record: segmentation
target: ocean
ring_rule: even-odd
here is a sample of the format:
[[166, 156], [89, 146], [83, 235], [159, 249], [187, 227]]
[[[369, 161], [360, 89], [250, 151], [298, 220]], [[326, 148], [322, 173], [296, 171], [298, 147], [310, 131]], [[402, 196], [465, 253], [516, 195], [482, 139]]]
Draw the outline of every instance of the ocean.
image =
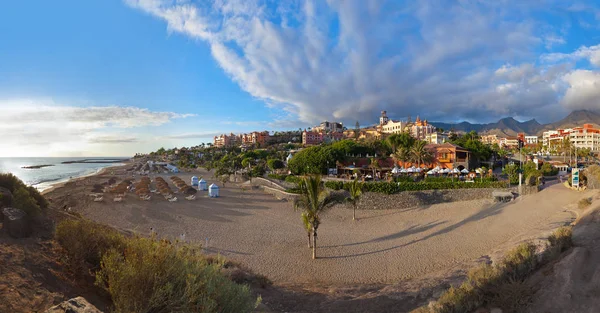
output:
[[[51, 187], [55, 184], [67, 181], [72, 178], [80, 177], [90, 175], [98, 172], [102, 169], [111, 166], [123, 165], [120, 163], [79, 163], [63, 164], [61, 162], [83, 160], [127, 160], [127, 158], [119, 157], [87, 157], [65, 158], [56, 157], [44, 158], [31, 157], [9, 158], [4, 158], [0, 157], [0, 172], [9, 172], [20, 178], [25, 184], [33, 186], [38, 190], [42, 191]], [[25, 169], [24, 166], [34, 166], [37, 165], [54, 165], [35, 169]]]

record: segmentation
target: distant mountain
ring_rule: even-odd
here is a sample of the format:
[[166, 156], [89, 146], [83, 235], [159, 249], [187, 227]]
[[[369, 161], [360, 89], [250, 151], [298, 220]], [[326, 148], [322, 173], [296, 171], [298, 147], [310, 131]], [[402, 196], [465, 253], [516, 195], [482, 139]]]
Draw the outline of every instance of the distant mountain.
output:
[[485, 124], [472, 124], [468, 122], [463, 122], [455, 124], [436, 122], [431, 122], [433, 126], [447, 130], [452, 130], [460, 132], [469, 132], [473, 130], [481, 134], [495, 134], [502, 137], [506, 137], [515, 136], [519, 133], [524, 133], [530, 135], [541, 135], [542, 132], [550, 129], [567, 128], [581, 126], [586, 123], [594, 124], [595, 126], [600, 128], [600, 113], [584, 110], [579, 110], [571, 113], [566, 117], [559, 121], [547, 124], [541, 124], [534, 119], [524, 122], [520, 122], [511, 117], [507, 117], [499, 120], [498, 122]]

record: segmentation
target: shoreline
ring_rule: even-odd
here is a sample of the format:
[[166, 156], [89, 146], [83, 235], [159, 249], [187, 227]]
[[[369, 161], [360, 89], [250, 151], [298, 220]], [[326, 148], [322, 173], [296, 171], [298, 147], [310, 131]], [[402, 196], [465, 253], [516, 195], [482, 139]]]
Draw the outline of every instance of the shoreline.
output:
[[127, 165], [126, 163], [121, 163], [102, 168], [95, 172], [80, 176], [70, 178], [65, 181], [57, 181], [49, 185], [50, 186], [39, 193], [44, 196], [53, 191], [64, 186], [69, 183], [74, 182], [80, 181], [93, 176], [97, 176], [106, 174], [108, 170], [113, 169]]

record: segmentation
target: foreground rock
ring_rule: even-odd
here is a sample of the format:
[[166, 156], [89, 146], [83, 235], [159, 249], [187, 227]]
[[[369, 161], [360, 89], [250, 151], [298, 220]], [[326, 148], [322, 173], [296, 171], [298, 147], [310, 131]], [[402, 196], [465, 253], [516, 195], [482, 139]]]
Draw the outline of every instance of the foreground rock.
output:
[[21, 210], [14, 208], [4, 208], [2, 212], [3, 220], [3, 227], [9, 235], [15, 238], [23, 238], [28, 236], [31, 232], [30, 226], [27, 217], [26, 213]]
[[63, 302], [45, 311], [45, 313], [103, 313], [99, 310], [82, 297], [77, 297]]

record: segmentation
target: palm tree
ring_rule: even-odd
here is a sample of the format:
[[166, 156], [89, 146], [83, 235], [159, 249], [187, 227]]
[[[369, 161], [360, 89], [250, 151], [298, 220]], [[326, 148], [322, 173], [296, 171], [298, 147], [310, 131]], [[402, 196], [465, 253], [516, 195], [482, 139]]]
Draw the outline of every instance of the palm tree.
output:
[[362, 194], [363, 186], [364, 185], [357, 180], [359, 179], [354, 179], [349, 185], [349, 191], [350, 197], [348, 198], [348, 202], [352, 203], [353, 209], [353, 220], [357, 219], [356, 218], [356, 213], [355, 215], [357, 205], [360, 198]]
[[410, 149], [402, 146], [398, 148], [392, 156], [395, 161], [402, 161], [404, 167], [404, 163], [409, 161], [411, 158]]
[[299, 185], [301, 192], [300, 196], [294, 201], [294, 205], [295, 209], [300, 210], [306, 215], [306, 219], [311, 228], [313, 237], [312, 254], [312, 258], [316, 260], [317, 236], [317, 230], [320, 224], [320, 214], [325, 210], [341, 200], [338, 197], [334, 196], [322, 186], [321, 177], [317, 175], [315, 176], [309, 176], [304, 178]]
[[415, 162], [417, 162], [418, 167], [420, 167], [422, 162], [423, 163], [431, 161], [432, 157], [431, 152], [429, 151], [425, 148], [426, 142], [424, 141], [417, 141], [410, 151], [410, 154], [412, 158]]
[[304, 227], [307, 232], [308, 240], [308, 247], [309, 249], [312, 248], [311, 241], [311, 232], [312, 228], [311, 224], [309, 220], [308, 214], [305, 212], [304, 211], [301, 215]]

